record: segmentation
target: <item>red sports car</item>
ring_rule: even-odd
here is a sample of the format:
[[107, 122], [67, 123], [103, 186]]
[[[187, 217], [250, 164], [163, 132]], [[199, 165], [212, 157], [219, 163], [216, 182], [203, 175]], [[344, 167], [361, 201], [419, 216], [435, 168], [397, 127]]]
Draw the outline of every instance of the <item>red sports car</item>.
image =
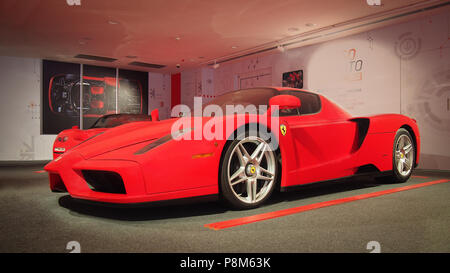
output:
[[[301, 185], [328, 180], [334, 180], [360, 174], [369, 174], [396, 182], [406, 182], [419, 161], [420, 137], [416, 121], [400, 114], [388, 114], [364, 117], [353, 117], [322, 95], [307, 91], [289, 88], [255, 88], [230, 92], [216, 98], [203, 108], [203, 112], [192, 115], [152, 123], [142, 122], [132, 123], [111, 129], [79, 145], [47, 165], [44, 169], [49, 173], [50, 187], [53, 191], [68, 191], [73, 198], [110, 203], [140, 203], [205, 196], [220, 196], [231, 206], [242, 209], [257, 207], [267, 200], [276, 187], [283, 191]], [[208, 115], [208, 105], [224, 110], [231, 105], [262, 105], [256, 113], [237, 112], [220, 115], [218, 111]], [[220, 125], [226, 125], [226, 130], [216, 130], [213, 138], [204, 136], [205, 131]], [[185, 125], [182, 129], [176, 130], [181, 123]]]
[[84, 130], [80, 130], [78, 126], [74, 126], [74, 127], [70, 129], [64, 130], [58, 134], [55, 140], [53, 147], [53, 159], [55, 159], [65, 152], [74, 147], [82, 142], [111, 128], [127, 123], [139, 121], [151, 121], [152, 117], [147, 115], [141, 114], [111, 114], [103, 116], [96, 121], [90, 129]]

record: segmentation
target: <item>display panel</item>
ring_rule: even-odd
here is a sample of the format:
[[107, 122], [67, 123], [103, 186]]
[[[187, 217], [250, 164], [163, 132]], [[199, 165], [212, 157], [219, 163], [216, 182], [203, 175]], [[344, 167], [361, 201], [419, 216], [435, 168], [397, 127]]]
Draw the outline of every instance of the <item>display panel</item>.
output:
[[119, 77], [118, 100], [118, 113], [143, 114], [148, 114], [148, 73], [136, 71], [119, 69]]
[[83, 110], [82, 114], [83, 120], [83, 129], [90, 128], [99, 117], [108, 114], [116, 114], [116, 68], [101, 67], [99, 66], [83, 65]]
[[303, 88], [303, 70], [295, 70], [297, 71], [292, 71], [283, 73], [282, 84], [283, 87], [299, 88]]
[[42, 80], [43, 84], [42, 95], [42, 114], [43, 119], [42, 124], [42, 134], [56, 134], [65, 129], [75, 126], [79, 126], [80, 118], [80, 107], [79, 103], [80, 89], [80, 65], [78, 64], [60, 62], [43, 60]]
[[[97, 119], [103, 115], [119, 113], [142, 114], [148, 114], [148, 73], [128, 70], [119, 70], [115, 68], [87, 65], [83, 65], [82, 69], [80, 64], [65, 63], [43, 60], [43, 121], [42, 134], [57, 134], [63, 130], [77, 125], [83, 129], [90, 128]], [[83, 86], [82, 93], [80, 89], [81, 81]]]

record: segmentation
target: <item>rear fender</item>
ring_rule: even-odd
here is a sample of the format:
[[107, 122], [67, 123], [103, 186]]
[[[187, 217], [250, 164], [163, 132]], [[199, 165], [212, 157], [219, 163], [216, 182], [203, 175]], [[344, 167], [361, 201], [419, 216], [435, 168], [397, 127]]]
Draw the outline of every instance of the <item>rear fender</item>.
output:
[[396, 132], [401, 128], [408, 130], [412, 137], [416, 147], [415, 163], [416, 167], [419, 161], [420, 149], [420, 135], [416, 121], [406, 116], [398, 114], [384, 114], [375, 116], [354, 118], [351, 120], [363, 120], [365, 119], [369, 121], [369, 127], [367, 133], [367, 135], [361, 145], [361, 162], [365, 161], [364, 156], [368, 157], [371, 153], [375, 161], [374, 163], [381, 171], [390, 170], [392, 169], [392, 151]]

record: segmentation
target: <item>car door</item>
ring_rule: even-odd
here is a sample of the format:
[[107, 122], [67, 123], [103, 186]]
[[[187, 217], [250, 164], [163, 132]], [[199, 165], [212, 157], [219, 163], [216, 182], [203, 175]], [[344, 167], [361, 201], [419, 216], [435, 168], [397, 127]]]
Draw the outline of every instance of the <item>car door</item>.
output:
[[355, 123], [344, 119], [329, 117], [324, 109], [327, 105], [323, 105], [321, 97], [312, 93], [297, 91], [285, 91], [285, 94], [293, 95], [299, 97], [301, 101], [301, 105], [299, 109], [284, 111], [280, 111], [280, 124], [286, 126], [286, 135], [283, 137], [288, 137], [294, 150], [295, 154], [295, 165], [290, 174], [296, 178], [286, 182], [288, 186], [333, 179], [350, 175], [354, 172], [348, 165], [355, 139], [356, 128]]

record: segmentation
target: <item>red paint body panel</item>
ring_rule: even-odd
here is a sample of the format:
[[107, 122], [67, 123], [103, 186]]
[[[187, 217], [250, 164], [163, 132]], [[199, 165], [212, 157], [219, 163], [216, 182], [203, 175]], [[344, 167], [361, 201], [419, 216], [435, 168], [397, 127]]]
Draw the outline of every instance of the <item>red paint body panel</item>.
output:
[[[91, 137], [92, 137], [107, 130], [106, 128], [96, 128], [94, 129], [83, 130], [77, 129], [68, 129], [63, 131], [59, 134], [57, 136], [53, 146], [53, 159], [55, 159], [65, 152]], [[63, 148], [65, 150], [62, 152], [58, 152], [55, 150], [59, 148]], [[58, 139], [64, 138], [67, 137], [67, 141], [62, 142]]]
[[[273, 132], [279, 131], [278, 125], [272, 128], [266, 113], [261, 115], [230, 115], [221, 120], [210, 117], [201, 117], [203, 127], [196, 123], [195, 119], [186, 117], [153, 122], [134, 122], [110, 129], [70, 150], [64, 155], [48, 164], [45, 169], [50, 175], [50, 185], [52, 189], [58, 188], [58, 175], [72, 197], [103, 202], [122, 203], [138, 203], [192, 197], [219, 193], [219, 172], [221, 158], [231, 133], [241, 126], [257, 121]], [[336, 179], [356, 174], [360, 166], [371, 165], [381, 171], [392, 170], [392, 153], [395, 134], [399, 128], [404, 127], [411, 131], [416, 142], [416, 149], [420, 152], [420, 137], [416, 123], [411, 119], [402, 115], [392, 114], [355, 118], [320, 94], [321, 108], [318, 113], [296, 116], [281, 116], [279, 122], [287, 127], [286, 135], [279, 134], [279, 148], [282, 160], [281, 171], [281, 188], [326, 180]], [[222, 122], [228, 125], [232, 121], [232, 127], [221, 132], [223, 140], [208, 139], [196, 140], [169, 140], [160, 144], [145, 152], [138, 152], [163, 140], [170, 134], [175, 123], [188, 123], [193, 130], [187, 133], [191, 138], [202, 135], [202, 128], [215, 122]], [[115, 172], [120, 175], [126, 190], [126, 194], [97, 192], [90, 189], [80, 170], [94, 170]], [[360, 135], [360, 125], [369, 124], [365, 135]], [[297, 89], [275, 88], [280, 91]]]
[[[55, 159], [65, 152], [90, 138], [102, 133], [112, 128], [93, 128], [85, 130], [81, 130], [77, 128], [70, 129], [64, 130], [58, 134], [54, 142], [53, 149], [53, 159]], [[150, 116], [142, 115], [136, 115], [128, 114], [116, 115], [109, 115], [101, 117], [105, 118], [110, 121], [109, 124], [114, 123], [114, 127], [129, 122], [138, 122], [134, 120], [146, 120], [145, 123], [151, 120]], [[110, 116], [113, 119], [109, 119]]]

